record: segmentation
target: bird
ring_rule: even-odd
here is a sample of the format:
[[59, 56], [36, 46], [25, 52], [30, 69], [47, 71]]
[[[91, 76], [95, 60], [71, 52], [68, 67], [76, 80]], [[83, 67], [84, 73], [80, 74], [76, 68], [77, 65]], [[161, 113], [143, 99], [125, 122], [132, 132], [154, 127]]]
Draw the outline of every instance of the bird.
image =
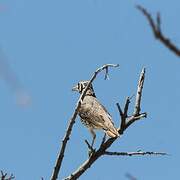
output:
[[[95, 129], [96, 130], [103, 130], [108, 136], [113, 138], [118, 137], [119, 137], [119, 133], [116, 127], [115, 127], [111, 116], [106, 109], [98, 100], [96, 97], [93, 87], [92, 82], [88, 88], [83, 100], [82, 99], [81, 104], [78, 113], [80, 117], [81, 122], [86, 126], [92, 135], [93, 139], [92, 140], [91, 147], [93, 147], [96, 137]], [[88, 84], [90, 82], [89, 81], [81, 81], [71, 89], [74, 91], [78, 91], [81, 95]]]

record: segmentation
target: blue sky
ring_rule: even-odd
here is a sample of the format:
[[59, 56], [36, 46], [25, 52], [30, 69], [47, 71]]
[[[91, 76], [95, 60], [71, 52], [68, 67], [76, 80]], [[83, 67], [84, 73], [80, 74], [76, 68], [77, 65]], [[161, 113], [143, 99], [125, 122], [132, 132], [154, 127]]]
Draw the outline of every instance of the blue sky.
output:
[[[117, 127], [119, 122], [117, 109], [114, 103], [118, 102], [122, 105], [126, 97], [136, 93], [136, 86], [142, 66], [147, 68], [145, 84], [143, 94], [142, 111], [148, 112], [148, 118], [142, 120], [131, 126], [119, 141], [111, 147], [111, 151], [135, 151], [140, 149], [146, 151], [165, 151], [171, 156], [122, 157], [104, 157], [98, 160], [80, 179], [85, 180], [95, 179], [93, 180], [127, 179], [124, 174], [128, 172], [140, 179], [153, 180], [160, 180], [179, 179], [180, 161], [179, 129], [180, 125], [179, 117], [180, 97], [180, 60], [160, 43], [154, 39], [145, 17], [135, 9], [135, 4], [140, 4], [147, 8], [154, 14], [158, 11], [161, 11], [163, 31], [180, 47], [180, 35], [179, 30], [180, 4], [178, 0], [167, 1], [161, 0], [157, 1], [113, 0], [78, 0], [74, 1], [56, 0], [52, 1], [48, 0], [0, 0], [0, 38], [1, 58], [0, 103], [1, 107], [0, 134], [1, 149], [0, 156], [0, 169], [15, 175], [17, 180], [34, 180], [43, 177], [49, 180], [67, 124], [78, 98], [78, 94], [71, 92], [71, 87], [80, 80], [90, 78], [94, 70], [105, 63], [118, 63], [121, 67], [110, 71], [110, 81], [104, 81], [102, 75], [98, 76], [94, 83], [94, 88], [99, 99], [107, 108], [114, 120]], [[90, 134], [77, 119], [70, 142], [69, 142], [63, 163], [62, 172], [58, 179], [65, 177], [79, 166], [87, 157], [87, 149], [83, 139], [91, 139]], [[28, 106], [23, 106], [18, 103], [20, 96], [15, 95], [20, 92], [21, 98], [28, 98]], [[4, 81], [4, 72], [11, 72], [13, 79]], [[103, 133], [98, 133], [96, 147], [100, 142]]]

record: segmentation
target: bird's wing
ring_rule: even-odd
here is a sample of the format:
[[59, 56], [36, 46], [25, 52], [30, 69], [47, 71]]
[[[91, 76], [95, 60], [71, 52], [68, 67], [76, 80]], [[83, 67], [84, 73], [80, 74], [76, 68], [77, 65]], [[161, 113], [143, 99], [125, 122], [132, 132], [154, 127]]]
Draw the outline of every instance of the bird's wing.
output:
[[[118, 135], [118, 133], [115, 127], [114, 126], [114, 122], [113, 124], [112, 118], [106, 109], [95, 97], [89, 96], [90, 97], [85, 97], [85, 99], [83, 101], [84, 107], [87, 107], [85, 108], [84, 109], [84, 113], [83, 115], [87, 116], [83, 118], [86, 118], [89, 121], [96, 126], [105, 130], [106, 131], [110, 131], [115, 134]], [[84, 117], [80, 117], [82, 118]]]
[[107, 128], [108, 129], [112, 127], [113, 126], [114, 128], [114, 122], [113, 124], [112, 118], [111, 116], [103, 105], [96, 99], [95, 98], [94, 105], [96, 110], [95, 111], [96, 117], [97, 115], [103, 124], [104, 128]]

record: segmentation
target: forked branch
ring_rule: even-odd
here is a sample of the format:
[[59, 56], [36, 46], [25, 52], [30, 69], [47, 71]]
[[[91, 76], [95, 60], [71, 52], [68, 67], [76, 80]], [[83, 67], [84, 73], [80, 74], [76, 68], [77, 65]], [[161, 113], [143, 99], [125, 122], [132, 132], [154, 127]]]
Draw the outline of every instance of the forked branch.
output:
[[136, 97], [134, 109], [134, 113], [130, 116], [126, 115], [128, 114], [129, 105], [131, 101], [131, 98], [128, 97], [126, 100], [124, 108], [124, 112], [120, 112], [119, 107], [118, 109], [120, 114], [121, 120], [121, 122], [119, 132], [121, 134], [133, 123], [138, 120], [147, 116], [147, 113], [141, 113], [141, 106], [142, 92], [144, 84], [145, 76], [145, 68], [143, 68], [140, 74], [139, 81], [138, 81]]
[[10, 180], [15, 179], [15, 177], [12, 173], [9, 177], [7, 173], [4, 173], [1, 169], [0, 173], [1, 171], [0, 180]]
[[178, 56], [180, 56], [180, 49], [173, 43], [172, 42], [169, 38], [164, 35], [161, 29], [161, 20], [160, 13], [157, 13], [156, 20], [154, 20], [150, 13], [143, 7], [139, 5], [136, 6], [139, 11], [147, 18], [147, 22], [148, 21], [153, 33], [155, 38], [157, 39], [162, 43], [171, 51]]

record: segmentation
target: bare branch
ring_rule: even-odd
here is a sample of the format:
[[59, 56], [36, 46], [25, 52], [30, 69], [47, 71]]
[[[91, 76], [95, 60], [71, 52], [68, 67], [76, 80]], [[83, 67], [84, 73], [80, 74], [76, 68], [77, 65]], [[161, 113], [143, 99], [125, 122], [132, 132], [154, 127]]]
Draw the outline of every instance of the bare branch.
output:
[[[106, 142], [101, 143], [100, 147], [82, 164], [75, 170], [72, 174], [65, 178], [67, 180], [75, 180], [81, 176], [87, 169], [91, 167], [91, 166], [97, 159], [106, 154], [106, 156], [108, 152], [107, 149], [119, 138], [110, 138], [105, 141]], [[119, 104], [117, 103], [118, 110], [121, 118], [121, 124], [123, 120], [123, 123], [122, 128], [119, 129], [119, 133], [122, 135], [123, 133], [129, 126], [131, 124], [137, 120], [141, 118], [146, 116], [145, 112], [141, 114], [140, 111], [140, 106], [143, 86], [145, 75], [145, 69], [143, 68], [142, 72], [140, 75], [138, 86], [138, 91], [137, 91], [139, 95], [136, 96], [136, 101], [138, 102], [134, 104], [138, 106], [134, 109], [137, 109], [136, 113], [129, 117], [125, 117], [124, 112], [122, 112], [122, 111]], [[130, 102], [129, 98], [127, 98], [124, 108], [124, 109], [126, 116], [127, 116], [129, 104]], [[142, 155], [144, 153], [142, 152], [135, 152]], [[130, 121], [126, 122], [127, 118], [128, 119], [131, 118]], [[118, 137], [121, 138], [122, 136]]]
[[109, 74], [108, 70], [109, 72], [109, 67], [118, 67], [120, 65], [118, 64], [107, 64], [105, 65], [101, 68], [98, 69], [100, 70], [96, 70], [98, 71], [101, 70], [99, 71], [103, 71], [100, 69], [104, 69], [106, 70], [105, 75], [105, 80], [108, 79], [109, 79]]
[[88, 155], [89, 157], [93, 155], [95, 153], [95, 149], [91, 146], [87, 140], [85, 140], [86, 145], [87, 143], [88, 151]]
[[[118, 130], [123, 129], [124, 125], [125, 125], [126, 117], [125, 117], [123, 112], [119, 104], [120, 103], [116, 103], [119, 113], [121, 123], [120, 121], [120, 128], [119, 126]], [[123, 132], [122, 130], [121, 132]]]
[[140, 74], [139, 80], [138, 83], [136, 98], [135, 103], [134, 111], [133, 115], [126, 118], [126, 123], [124, 129], [124, 130], [128, 128], [131, 124], [138, 120], [143, 119], [141, 118], [145, 118], [147, 117], [147, 113], [146, 112], [142, 113], [140, 113], [141, 109], [140, 107], [141, 105], [142, 92], [145, 78], [145, 68], [143, 68]]
[[122, 109], [121, 108], [119, 104], [120, 103], [116, 103], [119, 113], [120, 117], [124, 116], [123, 115]]
[[147, 113], [146, 112], [144, 113], [139, 114], [141, 115], [134, 116], [134, 115], [126, 119], [126, 129], [128, 127], [133, 123], [138, 120], [143, 119], [141, 118], [146, 118], [147, 117]]
[[136, 99], [134, 111], [134, 116], [140, 115], [139, 114], [141, 110], [140, 105], [141, 103], [142, 91], [144, 83], [145, 75], [145, 68], [143, 68], [141, 72], [138, 84], [137, 92], [136, 97]]
[[94, 162], [103, 155], [104, 155], [106, 149], [108, 149], [111, 145], [117, 138], [112, 138], [108, 139], [105, 143], [101, 145], [99, 149], [91, 156], [80, 166], [79, 165], [79, 169], [78, 167], [77, 170], [73, 172], [70, 176], [66, 177], [65, 180], [75, 180], [81, 176], [87, 169], [89, 169]]
[[155, 38], [159, 40], [162, 43], [171, 51], [178, 56], [180, 56], [180, 50], [176, 45], [171, 42], [171, 40], [164, 35], [161, 30], [161, 22], [160, 13], [157, 13], [156, 22], [155, 21], [152, 17], [151, 15], [146, 9], [139, 5], [137, 5], [137, 9], [141, 11], [139, 12], [143, 12], [142, 13], [147, 19], [147, 20], [149, 23]]
[[75, 120], [78, 114], [79, 109], [81, 105], [81, 103], [84, 98], [87, 91], [89, 87], [96, 77], [98, 73], [104, 70], [106, 70], [105, 77], [109, 76], [108, 75], [108, 68], [111, 67], [117, 67], [120, 65], [116, 64], [106, 64], [96, 70], [93, 75], [83, 92], [80, 97], [77, 103], [76, 107], [72, 116], [70, 120], [64, 137], [62, 143], [59, 154], [58, 153], [58, 157], [56, 161], [56, 162], [52, 175], [51, 180], [56, 180], [58, 178], [58, 174], [59, 174], [63, 158], [64, 158], [64, 154], [68, 140], [69, 140]]
[[144, 152], [140, 151], [134, 152], [113, 152], [105, 151], [104, 155], [105, 153], [105, 155], [118, 156], [135, 156], [139, 155], [137, 156], [142, 155], [169, 155], [167, 153], [163, 152], [148, 152], [150, 151]]
[[85, 142], [87, 145], [89, 150], [90, 149], [92, 152], [93, 150], [93, 148], [92, 147], [86, 139]]
[[122, 110], [119, 104], [120, 103], [116, 103], [120, 116], [121, 121], [120, 126], [118, 129], [121, 130], [122, 134], [123, 132], [124, 127], [125, 129], [127, 115], [130, 102], [130, 98], [128, 97], [127, 96], [126, 101], [124, 107], [124, 113]]
[[12, 173], [9, 177], [7, 177], [7, 173], [4, 173], [1, 169], [1, 173], [0, 180], [10, 180], [15, 179], [15, 177]]
[[124, 115], [126, 119], [128, 115], [128, 111], [130, 102], [130, 97], [127, 97], [126, 102], [124, 108]]
[[130, 97], [125, 98], [127, 99], [126, 100], [124, 107], [124, 112], [122, 112], [122, 110], [119, 104], [120, 103], [116, 103], [120, 116], [121, 121], [120, 126], [118, 129], [120, 134], [123, 133], [123, 132], [126, 127], [126, 119], [128, 116], [128, 112], [130, 101], [130, 100], [134, 95]]

